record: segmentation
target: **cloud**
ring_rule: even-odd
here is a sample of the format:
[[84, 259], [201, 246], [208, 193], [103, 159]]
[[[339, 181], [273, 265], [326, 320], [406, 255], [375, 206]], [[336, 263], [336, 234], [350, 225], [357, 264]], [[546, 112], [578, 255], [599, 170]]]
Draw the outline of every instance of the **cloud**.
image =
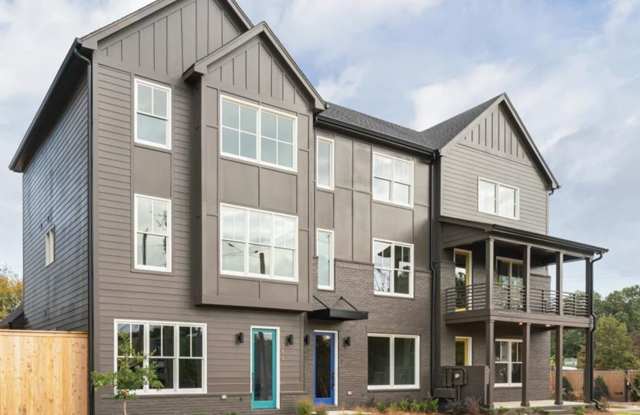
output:
[[349, 100], [358, 93], [367, 72], [366, 66], [362, 65], [358, 66], [349, 66], [337, 76], [331, 76], [319, 80], [317, 89], [324, 99], [335, 102], [343, 102]]

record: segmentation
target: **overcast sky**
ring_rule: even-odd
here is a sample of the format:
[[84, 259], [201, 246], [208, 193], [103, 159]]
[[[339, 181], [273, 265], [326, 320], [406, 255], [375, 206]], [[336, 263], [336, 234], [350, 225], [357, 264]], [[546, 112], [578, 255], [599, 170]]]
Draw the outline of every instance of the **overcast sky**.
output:
[[[406, 126], [423, 129], [504, 91], [508, 93], [562, 186], [551, 198], [551, 234], [611, 248], [611, 252], [596, 266], [596, 289], [604, 293], [640, 282], [637, 264], [640, 223], [640, 1], [535, 1], [335, 0], [239, 0], [254, 22], [266, 20], [325, 98]], [[73, 38], [82, 35], [147, 3], [143, 0], [0, 0], [0, 245], [0, 260], [21, 271], [21, 176], [5, 169]], [[569, 288], [584, 286], [575, 266], [568, 268]]]

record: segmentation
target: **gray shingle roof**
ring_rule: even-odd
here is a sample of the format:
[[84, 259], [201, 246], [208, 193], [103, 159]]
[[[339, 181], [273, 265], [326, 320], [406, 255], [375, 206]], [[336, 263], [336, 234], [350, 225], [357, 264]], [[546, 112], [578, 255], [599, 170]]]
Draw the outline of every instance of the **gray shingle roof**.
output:
[[438, 150], [442, 148], [477, 117], [503, 95], [499, 95], [476, 106], [423, 131], [418, 131], [368, 115], [358, 111], [333, 103], [329, 103], [329, 108], [318, 115], [319, 119], [331, 120], [379, 133], [423, 147], [429, 150]]

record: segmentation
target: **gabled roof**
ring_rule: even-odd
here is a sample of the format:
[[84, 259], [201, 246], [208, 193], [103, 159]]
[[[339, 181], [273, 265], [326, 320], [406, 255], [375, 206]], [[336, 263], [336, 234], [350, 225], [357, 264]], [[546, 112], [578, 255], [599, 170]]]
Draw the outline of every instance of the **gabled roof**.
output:
[[[86, 35], [78, 40], [83, 46], [92, 49], [97, 49], [97, 42], [139, 21], [155, 12], [164, 8], [180, 0], [157, 0], [117, 20]], [[249, 18], [239, 6], [235, 0], [221, 0], [225, 3], [233, 10], [240, 23], [243, 25], [245, 30], [250, 29], [253, 25]]]
[[326, 103], [309, 80], [296, 63], [266, 22], [260, 22], [249, 30], [235, 38], [223, 46], [206, 56], [197, 61], [189, 68], [185, 72], [183, 76], [187, 80], [194, 76], [206, 74], [209, 66], [230, 54], [253, 39], [259, 36], [266, 40], [278, 53], [287, 66], [306, 90], [311, 98], [313, 99], [316, 110], [321, 111], [326, 109]]
[[499, 95], [488, 100], [478, 105], [437, 124], [425, 130], [420, 133], [427, 145], [434, 149], [440, 150], [476, 119], [486, 110], [503, 96]]
[[376, 118], [352, 109], [331, 103], [327, 110], [319, 114], [317, 118], [319, 125], [344, 129], [349, 128], [360, 130], [363, 135], [379, 134], [387, 138], [390, 144], [397, 144], [396, 141], [411, 147], [416, 151], [440, 151], [453, 140], [465, 129], [492, 107], [503, 103], [507, 107], [523, 137], [526, 145], [530, 150], [534, 163], [539, 167], [548, 183], [550, 189], [556, 189], [560, 186], [530, 135], [505, 92], [474, 107], [460, 113], [425, 130], [418, 131]]

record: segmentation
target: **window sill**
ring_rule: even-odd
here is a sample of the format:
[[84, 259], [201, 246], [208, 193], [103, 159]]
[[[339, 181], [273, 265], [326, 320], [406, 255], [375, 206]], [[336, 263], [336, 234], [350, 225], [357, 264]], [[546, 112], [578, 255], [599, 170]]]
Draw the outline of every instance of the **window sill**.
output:
[[415, 205], [411, 204], [406, 204], [398, 203], [391, 201], [376, 199], [372, 196], [372, 201], [376, 203], [393, 207], [401, 208], [407, 210], [413, 210]]
[[374, 296], [379, 297], [393, 298], [404, 299], [413, 300], [414, 298], [413, 294], [398, 294], [379, 292], [375, 292], [374, 290]]
[[335, 292], [335, 288], [333, 287], [317, 287], [317, 290], [321, 291], [330, 292]]
[[207, 390], [196, 390], [192, 391], [184, 390], [179, 390], [177, 391], [146, 391], [136, 392], [136, 398], [161, 397], [179, 397], [184, 396], [203, 395], [207, 395]]
[[368, 391], [376, 392], [377, 391], [397, 391], [395, 392], [402, 391], [411, 391], [420, 390], [420, 386], [418, 385], [409, 385], [387, 386], [370, 386], [370, 385], [366, 387]]
[[494, 387], [497, 388], [522, 388], [522, 384], [520, 383], [516, 383], [518, 384], [495, 384]]
[[330, 187], [317, 185], [316, 188], [318, 190], [326, 192], [333, 193], [335, 189], [335, 187]]
[[134, 140], [134, 146], [145, 149], [159, 151], [164, 153], [171, 154], [173, 149], [169, 146], [164, 146], [159, 144], [155, 144], [150, 142], [146, 142]]
[[131, 272], [133, 273], [148, 274], [154, 274], [171, 275], [173, 271], [169, 268], [164, 269], [160, 268], [143, 268], [135, 267], [135, 266], [131, 268]]
[[220, 152], [220, 157], [223, 159], [239, 162], [254, 166], [258, 166], [271, 169], [277, 171], [284, 172], [292, 174], [298, 174], [297, 166], [291, 167], [286, 167], [266, 162], [261, 161], [257, 159], [253, 159], [232, 154]]
[[237, 273], [226, 271], [220, 271], [220, 276], [223, 277], [235, 279], [254, 280], [260, 281], [282, 283], [296, 285], [299, 283], [298, 278], [275, 277], [269, 276], [264, 276], [253, 274]]

